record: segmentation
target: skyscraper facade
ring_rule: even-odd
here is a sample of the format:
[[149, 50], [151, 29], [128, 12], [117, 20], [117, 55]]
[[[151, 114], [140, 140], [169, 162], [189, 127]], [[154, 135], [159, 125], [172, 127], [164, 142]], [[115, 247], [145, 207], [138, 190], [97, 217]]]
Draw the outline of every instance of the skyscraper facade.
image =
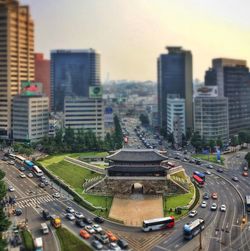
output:
[[35, 81], [38, 82], [42, 83], [43, 87], [44, 94], [48, 97], [50, 97], [50, 60], [46, 59], [44, 59], [44, 55], [41, 53], [35, 53]]
[[96, 86], [100, 85], [100, 55], [92, 49], [88, 50], [56, 50], [51, 52], [51, 107], [54, 112], [62, 112], [64, 107], [64, 98], [67, 96], [74, 96], [89, 97], [89, 86]]
[[228, 98], [229, 125], [229, 133], [231, 137], [237, 134], [241, 131], [250, 129], [250, 81], [249, 68], [248, 68], [245, 60], [230, 59], [224, 58], [219, 58], [212, 61], [212, 68], [206, 72], [205, 80], [205, 86], [214, 85], [218, 86], [218, 92], [219, 96], [223, 96]]
[[167, 98], [181, 98], [185, 100], [185, 122], [186, 128], [193, 129], [193, 101], [192, 64], [192, 55], [190, 51], [183, 50], [181, 47], [167, 47], [168, 53], [160, 55], [157, 62], [158, 78], [158, 102], [159, 124], [160, 128], [166, 130], [167, 126]]
[[4, 138], [7, 139], [11, 137], [12, 115], [12, 107], [13, 97], [20, 92], [20, 85], [21, 81], [34, 81], [34, 24], [31, 18], [29, 8], [28, 6], [21, 6], [17, 0], [0, 0], [0, 138]]

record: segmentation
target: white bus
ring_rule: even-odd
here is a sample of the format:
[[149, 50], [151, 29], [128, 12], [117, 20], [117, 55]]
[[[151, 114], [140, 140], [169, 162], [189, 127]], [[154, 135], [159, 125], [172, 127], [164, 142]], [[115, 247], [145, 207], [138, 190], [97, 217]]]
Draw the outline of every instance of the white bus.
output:
[[16, 155], [12, 154], [8, 154], [8, 157], [11, 159], [15, 160]]
[[147, 220], [144, 220], [143, 223], [142, 230], [146, 232], [154, 230], [161, 230], [174, 227], [175, 223], [174, 217], [172, 216], [169, 217], [159, 218]]
[[25, 160], [27, 160], [25, 158], [19, 155], [16, 155], [15, 157], [15, 161], [19, 164], [23, 165]]
[[183, 226], [183, 231], [184, 239], [190, 240], [195, 236], [201, 232], [205, 227], [205, 221], [203, 219], [199, 218], [200, 219], [197, 219], [192, 222], [188, 223]]
[[37, 166], [35, 164], [32, 168], [33, 173], [38, 177], [42, 176], [43, 174], [42, 170]]

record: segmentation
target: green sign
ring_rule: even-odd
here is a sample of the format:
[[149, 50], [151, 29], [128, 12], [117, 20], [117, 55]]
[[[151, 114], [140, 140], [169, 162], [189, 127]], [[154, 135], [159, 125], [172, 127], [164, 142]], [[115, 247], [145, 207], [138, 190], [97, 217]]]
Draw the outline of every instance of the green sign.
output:
[[89, 98], [102, 98], [103, 90], [102, 86], [90, 86], [89, 89]]

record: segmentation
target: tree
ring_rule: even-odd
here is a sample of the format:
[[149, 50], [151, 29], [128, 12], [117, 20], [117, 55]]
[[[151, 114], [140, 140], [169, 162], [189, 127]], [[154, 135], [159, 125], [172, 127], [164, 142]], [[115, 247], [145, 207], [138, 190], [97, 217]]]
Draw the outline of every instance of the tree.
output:
[[216, 142], [216, 145], [220, 147], [221, 150], [223, 146], [223, 143], [220, 137], [219, 137]]
[[232, 146], [236, 146], [239, 145], [239, 141], [238, 136], [233, 136], [231, 140], [231, 144]]
[[245, 157], [245, 158], [248, 163], [248, 167], [250, 167], [250, 152], [248, 152]]
[[211, 150], [212, 152], [215, 147], [215, 141], [214, 140], [210, 140], [209, 143], [210, 150]]
[[123, 142], [123, 137], [122, 130], [121, 128], [119, 119], [117, 115], [115, 115], [114, 118], [114, 124], [115, 130], [113, 136], [112, 134], [112, 139], [114, 142], [114, 147], [115, 149], [119, 149], [122, 148]]
[[194, 132], [191, 138], [191, 144], [194, 145], [192, 146], [196, 148], [196, 150], [200, 151], [202, 147], [202, 143], [203, 143], [200, 135], [199, 132]]
[[[7, 217], [4, 211], [4, 209], [2, 205], [0, 207], [0, 250], [6, 250], [7, 244], [7, 242], [3, 239], [3, 235], [2, 237], [4, 231], [8, 230], [9, 227], [11, 223]], [[0, 200], [2, 201], [7, 192], [6, 186], [3, 180], [5, 174], [1, 169], [0, 171]]]

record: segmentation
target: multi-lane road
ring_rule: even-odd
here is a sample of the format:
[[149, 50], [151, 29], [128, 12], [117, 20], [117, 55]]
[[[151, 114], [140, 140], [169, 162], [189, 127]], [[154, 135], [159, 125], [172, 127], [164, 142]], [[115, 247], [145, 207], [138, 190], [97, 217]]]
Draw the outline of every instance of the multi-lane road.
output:
[[[206, 228], [202, 233], [202, 246], [204, 250], [212, 251], [215, 250], [236, 250], [245, 251], [250, 250], [250, 232], [248, 224], [243, 225], [242, 220], [244, 206], [242, 199], [246, 194], [250, 194], [249, 177], [242, 177], [242, 169], [244, 153], [238, 153], [228, 158], [227, 164], [228, 168], [221, 174], [212, 169], [212, 174], [206, 176], [206, 183], [205, 187], [201, 189], [201, 195], [205, 192], [209, 193], [218, 192], [218, 200], [213, 201], [210, 197], [207, 208], [202, 208], [197, 204], [198, 215], [195, 217], [202, 217], [205, 221]], [[79, 228], [72, 222], [65, 218], [65, 209], [69, 206], [73, 207], [76, 211], [82, 212], [87, 217], [93, 218], [92, 214], [72, 201], [72, 198], [65, 192], [58, 190], [63, 195], [58, 200], [51, 195], [55, 192], [55, 186], [48, 186], [44, 189], [39, 188], [37, 178], [21, 178], [19, 175], [19, 170], [6, 162], [0, 161], [0, 168], [6, 172], [6, 182], [14, 187], [15, 191], [8, 194], [15, 195], [17, 201], [16, 206], [23, 209], [23, 214], [20, 218], [27, 218], [30, 228], [36, 236], [41, 236], [40, 224], [43, 220], [40, 213], [44, 209], [48, 209], [50, 213], [59, 215], [63, 220], [63, 224], [79, 236]], [[183, 225], [193, 219], [187, 217], [176, 223], [175, 229], [149, 233], [142, 233], [140, 229], [128, 227], [107, 221], [102, 225], [105, 230], [109, 229], [119, 237], [126, 239], [133, 250], [152, 250], [156, 251], [165, 250], [196, 250], [199, 246], [199, 236], [190, 241], [184, 241], [182, 231]], [[194, 170], [206, 170], [205, 166], [195, 166], [186, 162], [182, 164], [190, 176]], [[45, 245], [45, 250], [57, 250], [57, 243], [52, 240], [48, 235]], [[211, 202], [216, 202], [219, 207], [222, 203], [227, 206], [226, 212], [220, 212], [220, 210], [210, 211]], [[232, 181], [233, 176], [239, 177], [239, 182]], [[21, 219], [17, 216], [16, 221]]]

